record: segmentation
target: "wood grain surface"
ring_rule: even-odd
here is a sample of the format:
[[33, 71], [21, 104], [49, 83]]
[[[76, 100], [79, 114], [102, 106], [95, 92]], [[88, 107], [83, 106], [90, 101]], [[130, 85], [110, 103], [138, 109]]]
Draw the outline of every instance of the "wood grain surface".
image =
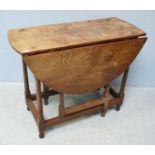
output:
[[[124, 91], [128, 74], [130, 64], [131, 64], [138, 54], [146, 41], [145, 32], [144, 32], [135, 26], [125, 21], [114, 17], [114, 18], [101, 19], [78, 22], [59, 24], [11, 30], [8, 33], [9, 41], [13, 48], [22, 55], [23, 61], [23, 68], [25, 92], [25, 96], [27, 109], [31, 111], [36, 121], [39, 131], [39, 137], [44, 138], [44, 130], [48, 127], [85, 115], [99, 111], [101, 111], [101, 115], [105, 116], [106, 111], [110, 108], [114, 106], [117, 111], [119, 111], [124, 99]], [[98, 99], [89, 101], [73, 106], [66, 108], [64, 104], [64, 94], [79, 94], [91, 92], [98, 90], [101, 86], [105, 88], [103, 95]], [[53, 95], [60, 93], [59, 104], [59, 116], [45, 120], [43, 110], [42, 97], [47, 105], [48, 101], [48, 96]], [[36, 78], [36, 94], [31, 94], [29, 87], [29, 83], [27, 71], [28, 66]], [[110, 83], [123, 72], [124, 72], [119, 92], [110, 87]], [[33, 104], [33, 100], [37, 100], [37, 107]], [[43, 92], [41, 92], [41, 82], [43, 85]], [[110, 93], [113, 97], [111, 100], [109, 97]]]
[[24, 54], [32, 54], [36, 53], [45, 52], [50, 49], [50, 52], [54, 51], [57, 49], [65, 49], [65, 48], [81, 46], [94, 44], [103, 42], [108, 41], [116, 40], [126, 38], [131, 38], [145, 35], [145, 32], [144, 32], [135, 26], [129, 23], [118, 18], [114, 17], [114, 18], [101, 19], [85, 21], [69, 23], [60, 24], [56, 24], [44, 26], [41, 26], [26, 28], [19, 29], [9, 30], [8, 35], [9, 41], [13, 48], [18, 52], [23, 55]]
[[24, 60], [30, 69], [37, 78], [45, 83], [49, 87], [61, 93], [83, 93], [95, 91], [99, 88], [108, 84], [124, 71], [130, 64], [134, 59], [139, 52], [146, 40], [146, 38], [137, 38], [135, 39], [131, 39], [120, 41], [109, 43], [100, 44], [82, 47], [63, 50], [58, 51], [32, 55], [25, 55]]

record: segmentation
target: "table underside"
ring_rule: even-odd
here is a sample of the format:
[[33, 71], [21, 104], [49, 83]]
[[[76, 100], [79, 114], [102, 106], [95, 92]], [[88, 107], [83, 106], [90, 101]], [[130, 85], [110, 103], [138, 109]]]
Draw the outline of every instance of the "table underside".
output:
[[[100, 111], [103, 117], [108, 109], [114, 106], [116, 110], [119, 110], [124, 98], [124, 91], [128, 73], [129, 67], [142, 48], [147, 38], [145, 37], [146, 33], [130, 23], [114, 17], [114, 18], [101, 19], [85, 21], [51, 25], [9, 30], [8, 35], [9, 41], [12, 47], [22, 56], [23, 66], [25, 93], [25, 99], [27, 107], [32, 113], [37, 124], [40, 138], [44, 138], [44, 130], [49, 127], [81, 116]], [[104, 92], [100, 98], [76, 105], [71, 107], [65, 108], [64, 103], [64, 94], [82, 94], [96, 91], [104, 87]], [[59, 116], [45, 120], [43, 110], [43, 105], [42, 98], [44, 101], [45, 105], [48, 105], [48, 100], [49, 96], [55, 95], [59, 93]], [[30, 69], [34, 76], [36, 81], [36, 94], [31, 94], [29, 87], [29, 82], [28, 78], [27, 67]], [[122, 74], [124, 73], [120, 87], [120, 91], [116, 92], [110, 85], [110, 83]], [[35, 107], [33, 101], [37, 99], [37, 108]], [[43, 86], [43, 92], [41, 89], [41, 83]], [[112, 100], [109, 96], [112, 95]]]
[[[65, 109], [64, 102], [64, 93], [60, 93], [51, 89], [51, 88], [47, 87], [46, 85], [36, 78], [36, 92], [35, 94], [31, 94], [29, 87], [27, 68], [27, 67], [23, 60], [24, 83], [25, 89], [25, 99], [27, 107], [27, 109], [31, 111], [36, 122], [39, 132], [39, 137], [42, 138], [44, 137], [44, 130], [47, 128], [64, 122], [70, 120], [77, 118], [81, 116], [90, 114], [99, 111], [101, 112], [101, 116], [105, 116], [105, 114], [108, 109], [108, 108], [115, 107], [115, 108], [118, 112], [119, 110], [124, 98], [124, 91], [127, 78], [128, 72], [129, 69], [127, 68], [123, 76], [122, 81], [119, 92], [116, 92], [109, 84], [105, 86], [103, 86], [105, 89], [101, 98], [93, 100], [73, 106], [66, 108]], [[43, 104], [42, 99], [44, 99], [44, 104], [48, 106], [48, 100], [49, 96], [57, 95], [58, 93], [59, 95], [59, 116], [46, 120], [44, 119], [43, 108]], [[37, 110], [33, 102], [34, 101], [37, 100]], [[43, 91], [41, 91], [41, 82], [43, 85]], [[112, 96], [114, 97], [111, 99], [109, 98], [111, 93]]]
[[[24, 55], [23, 58], [24, 83], [25, 87], [25, 95], [26, 103], [28, 108], [32, 113], [36, 121], [39, 130], [39, 134], [40, 138], [44, 138], [44, 130], [49, 127], [81, 116], [100, 111], [103, 117], [108, 109], [109, 108], [114, 107], [119, 110], [124, 98], [124, 91], [128, 73], [128, 69], [130, 65], [137, 55], [143, 46], [147, 38], [143, 37], [144, 38], [136, 38], [101, 44], [98, 44], [84, 47], [74, 48], [52, 52], [28, 55]], [[100, 98], [76, 105], [71, 107], [65, 108], [64, 103], [64, 94], [78, 94], [90, 92], [93, 92], [103, 87], [105, 88], [102, 96]], [[43, 104], [42, 99], [44, 99], [45, 104], [48, 104], [48, 100], [49, 96], [55, 95], [59, 93], [59, 116], [45, 120], [43, 112]], [[36, 81], [36, 94], [31, 94], [29, 87], [27, 67], [31, 70], [35, 77]], [[116, 92], [110, 85], [113, 80], [124, 72], [124, 74], [120, 88], [120, 92]], [[38, 100], [37, 101], [38, 108], [36, 109], [33, 103], [34, 100]], [[41, 91], [41, 82], [43, 85], [43, 91]], [[110, 93], [114, 97], [110, 100]]]

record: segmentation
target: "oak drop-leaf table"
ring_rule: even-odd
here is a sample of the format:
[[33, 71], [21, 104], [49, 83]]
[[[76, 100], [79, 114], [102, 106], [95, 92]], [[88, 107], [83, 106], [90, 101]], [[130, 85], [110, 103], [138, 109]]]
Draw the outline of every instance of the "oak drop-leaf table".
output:
[[[117, 110], [119, 110], [124, 98], [124, 91], [128, 73], [129, 67], [132, 62], [140, 51], [146, 40], [146, 33], [130, 23], [114, 17], [114, 18], [101, 19], [77, 22], [58, 24], [43, 26], [9, 30], [8, 35], [9, 41], [12, 47], [22, 56], [25, 92], [25, 98], [27, 107], [32, 113], [38, 126], [40, 139], [44, 137], [44, 130], [49, 127], [81, 116], [100, 111], [102, 116], [104, 116], [108, 108], [113, 107]], [[65, 108], [64, 103], [64, 94], [82, 94], [96, 91], [101, 88], [104, 88], [103, 95], [99, 98], [69, 107]], [[46, 120], [44, 119], [42, 98], [44, 99], [44, 103], [48, 105], [48, 99], [50, 95], [55, 95], [59, 94], [60, 98], [59, 109], [59, 116]], [[27, 67], [29, 68], [34, 75], [36, 80], [36, 94], [31, 94], [29, 86]], [[110, 83], [124, 72], [119, 92], [116, 92], [110, 85]], [[33, 101], [37, 99], [37, 108], [35, 107]], [[109, 95], [113, 95], [113, 99], [110, 99]], [[43, 84], [43, 90], [41, 90], [41, 84]]]

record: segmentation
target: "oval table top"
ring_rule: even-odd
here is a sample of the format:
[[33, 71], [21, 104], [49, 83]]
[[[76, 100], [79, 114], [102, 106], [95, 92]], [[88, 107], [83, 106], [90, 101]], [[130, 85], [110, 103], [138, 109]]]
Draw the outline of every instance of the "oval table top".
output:
[[9, 41], [12, 46], [18, 53], [22, 55], [29, 54], [34, 54], [42, 52], [47, 52], [48, 50], [53, 51], [69, 48], [88, 45], [100, 43], [110, 41], [119, 40], [128, 38], [132, 38], [146, 35], [146, 33], [140, 29], [133, 25], [127, 22], [115, 17], [111, 18], [101, 19], [76, 22], [59, 24], [55, 24], [44, 26], [38, 26], [34, 27], [17, 29], [9, 30], [8, 33], [8, 37]]

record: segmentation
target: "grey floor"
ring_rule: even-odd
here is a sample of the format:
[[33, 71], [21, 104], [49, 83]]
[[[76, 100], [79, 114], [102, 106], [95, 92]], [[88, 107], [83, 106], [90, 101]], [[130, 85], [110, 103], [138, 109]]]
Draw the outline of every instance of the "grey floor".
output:
[[[126, 95], [123, 106], [121, 108], [120, 112], [116, 112], [114, 109], [110, 109], [107, 113], [105, 118], [101, 117], [99, 113], [74, 120], [68, 122], [54, 127], [50, 129], [46, 130], [44, 139], [38, 139], [38, 131], [36, 125], [30, 112], [27, 111], [25, 106], [23, 92], [23, 83], [0, 83], [0, 144], [155, 144], [155, 88], [151, 88], [129, 87], [126, 88]], [[50, 98], [50, 104], [44, 107], [45, 115], [46, 118], [57, 115], [58, 99], [57, 95]], [[100, 94], [95, 93], [93, 94], [88, 94], [84, 96], [65, 96], [66, 105], [70, 106], [75, 102], [79, 102], [93, 98], [95, 98]], [[32, 83], [32, 88], [34, 91], [34, 87]]]

